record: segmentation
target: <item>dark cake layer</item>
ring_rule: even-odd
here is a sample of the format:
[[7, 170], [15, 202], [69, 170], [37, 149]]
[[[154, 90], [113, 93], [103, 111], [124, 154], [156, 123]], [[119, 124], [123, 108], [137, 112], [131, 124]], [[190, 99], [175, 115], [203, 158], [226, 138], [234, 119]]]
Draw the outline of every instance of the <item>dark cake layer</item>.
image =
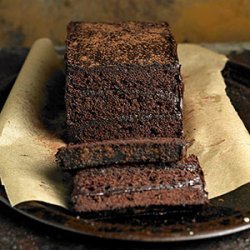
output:
[[[69, 111], [67, 114], [67, 124], [76, 124], [82, 121], [113, 117], [115, 116], [133, 114], [179, 114], [178, 119], [182, 119], [181, 113], [182, 83], [178, 78], [180, 73], [179, 66], [169, 66], [156, 64], [148, 66], [134, 66], [129, 65], [93, 68], [87, 70], [73, 69], [69, 68], [67, 78], [68, 85], [65, 98], [68, 105]], [[167, 75], [165, 71], [169, 73]]]
[[73, 207], [76, 212], [93, 212], [120, 209], [134, 207], [143, 207], [168, 205], [167, 206], [201, 205], [208, 202], [207, 192], [203, 189], [205, 185], [203, 173], [199, 165], [198, 159], [194, 156], [190, 157], [177, 163], [165, 164], [137, 164], [113, 165], [107, 168], [103, 167], [86, 169], [76, 172], [73, 176], [73, 187], [72, 197]]
[[69, 141], [76, 143], [105, 140], [147, 137], [181, 137], [183, 133], [182, 116], [182, 104], [183, 86], [180, 76], [180, 70], [176, 50], [176, 43], [166, 23], [142, 23], [130, 22], [117, 24], [87, 23], [72, 22], [68, 28], [66, 62], [66, 71], [67, 71], [65, 100], [66, 104], [66, 122]]
[[73, 145], [68, 145], [70, 146], [60, 148], [56, 156], [59, 166], [65, 169], [79, 169], [89, 167], [122, 163], [164, 162], [172, 162], [180, 160], [186, 154], [186, 143], [184, 139], [161, 138], [159, 139], [148, 139], [113, 141], [107, 141], [88, 143]]
[[136, 117], [132, 115], [128, 116], [121, 116], [118, 118], [107, 120], [101, 120], [85, 121], [78, 125], [69, 125], [67, 129], [68, 135], [68, 140], [75, 143], [80, 142], [87, 142], [107, 140], [124, 139], [130, 139], [166, 137], [175, 138], [181, 138], [183, 134], [179, 132], [179, 127], [182, 126], [182, 121], [176, 121], [175, 116], [169, 116], [168, 122], [165, 118], [165, 115], [143, 115]]

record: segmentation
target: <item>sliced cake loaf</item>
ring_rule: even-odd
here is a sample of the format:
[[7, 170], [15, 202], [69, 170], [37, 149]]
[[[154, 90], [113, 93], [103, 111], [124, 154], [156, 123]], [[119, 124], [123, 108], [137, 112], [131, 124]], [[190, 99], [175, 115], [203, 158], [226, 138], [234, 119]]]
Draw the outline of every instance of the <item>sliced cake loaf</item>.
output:
[[64, 171], [69, 172], [72, 178], [72, 193], [71, 198], [73, 209], [77, 212], [95, 212], [134, 208], [142, 208], [156, 206], [169, 206], [202, 205], [208, 202], [203, 173], [195, 156], [186, 157], [186, 148], [187, 144], [183, 136], [183, 120], [182, 109], [183, 83], [181, 79], [175, 41], [167, 23], [152, 23], [130, 22], [112, 24], [100, 23], [71, 22], [68, 27], [68, 33], [66, 43], [66, 88], [65, 93], [66, 115], [66, 123], [69, 145], [58, 150], [56, 157], [58, 164]]

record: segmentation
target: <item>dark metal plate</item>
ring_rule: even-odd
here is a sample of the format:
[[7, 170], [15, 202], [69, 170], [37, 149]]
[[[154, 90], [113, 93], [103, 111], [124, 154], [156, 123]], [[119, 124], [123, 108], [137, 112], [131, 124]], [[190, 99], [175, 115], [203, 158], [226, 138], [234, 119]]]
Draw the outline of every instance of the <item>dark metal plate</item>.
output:
[[[216, 237], [234, 233], [244, 230], [250, 229], [250, 224], [248, 221], [250, 217], [250, 184], [240, 187], [235, 191], [221, 197], [211, 200], [211, 205], [202, 208], [196, 211], [192, 211], [188, 210], [159, 212], [154, 214], [143, 214], [135, 216], [104, 217], [100, 216], [95, 218], [79, 217], [68, 211], [59, 207], [39, 202], [27, 202], [17, 206], [13, 209], [29, 217], [46, 224], [52, 226], [65, 230], [80, 234], [100, 237], [103, 238], [138, 241], [165, 242], [181, 241], [202, 239]], [[5, 194], [3, 187], [0, 187], [0, 200], [9, 206], [9, 203]]]
[[[209, 238], [221, 236], [245, 230], [250, 228], [249, 217], [250, 219], [250, 184], [247, 184], [228, 194], [212, 200], [210, 205], [202, 207], [198, 210], [194, 211], [187, 208], [178, 210], [160, 211], [152, 213], [146, 213], [138, 215], [131, 215], [125, 214], [113, 217], [104, 216], [88, 217], [79, 217], [69, 211], [59, 207], [39, 202], [27, 202], [19, 205], [13, 209], [29, 217], [46, 224], [52, 226], [79, 234], [114, 239], [137, 241], [166, 242], [193, 240]], [[223, 73], [227, 86], [227, 92], [234, 106], [248, 129], [250, 130], [250, 95], [250, 87], [248, 79], [250, 71], [248, 64], [241, 63], [244, 58], [237, 55], [228, 63]], [[0, 201], [10, 206], [3, 187], [4, 186], [0, 186]]]

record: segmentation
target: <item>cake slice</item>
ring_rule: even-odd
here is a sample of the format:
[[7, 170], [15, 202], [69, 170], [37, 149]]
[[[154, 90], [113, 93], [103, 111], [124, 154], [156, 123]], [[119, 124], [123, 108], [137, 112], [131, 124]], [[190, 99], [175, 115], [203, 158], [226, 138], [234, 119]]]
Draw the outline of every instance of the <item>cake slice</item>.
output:
[[172, 162], [177, 161], [184, 157], [186, 152], [186, 144], [185, 140], [176, 138], [162, 138], [158, 139], [145, 139], [115, 140], [104, 141], [98, 142], [94, 142], [71, 145], [59, 149], [56, 155], [57, 161], [59, 166], [64, 169], [78, 169], [95, 166], [126, 163]]
[[129, 22], [112, 24], [108, 23], [95, 23], [71, 22], [68, 26], [68, 31], [66, 43], [66, 91], [65, 95], [66, 109], [66, 123], [69, 142], [76, 143], [122, 139], [162, 137], [181, 138], [183, 134], [182, 113], [182, 105], [183, 85], [180, 75], [180, 66], [178, 60], [175, 41], [167, 23], [151, 23]]
[[78, 171], [73, 174], [73, 182], [72, 201], [73, 209], [77, 212], [91, 212], [110, 211], [129, 208], [139, 208], [155, 206], [174, 206], [197, 205], [202, 205], [208, 202], [207, 193], [204, 188], [205, 186], [203, 173], [199, 165], [198, 159], [194, 156], [190, 157], [176, 163], [166, 164], [134, 164], [114, 165], [107, 167], [91, 168]]

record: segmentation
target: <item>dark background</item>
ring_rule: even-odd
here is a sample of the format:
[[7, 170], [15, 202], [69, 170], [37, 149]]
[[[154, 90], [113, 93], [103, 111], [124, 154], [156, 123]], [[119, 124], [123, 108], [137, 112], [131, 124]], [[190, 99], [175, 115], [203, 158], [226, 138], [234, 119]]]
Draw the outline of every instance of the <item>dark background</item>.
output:
[[30, 46], [37, 38], [44, 37], [49, 37], [58, 45], [64, 44], [67, 23], [72, 20], [97, 21], [121, 21], [126, 20], [161, 21], [169, 21], [178, 42], [217, 42], [250, 41], [250, 0], [10, 0], [0, 0], [0, 47], [7, 46]]

